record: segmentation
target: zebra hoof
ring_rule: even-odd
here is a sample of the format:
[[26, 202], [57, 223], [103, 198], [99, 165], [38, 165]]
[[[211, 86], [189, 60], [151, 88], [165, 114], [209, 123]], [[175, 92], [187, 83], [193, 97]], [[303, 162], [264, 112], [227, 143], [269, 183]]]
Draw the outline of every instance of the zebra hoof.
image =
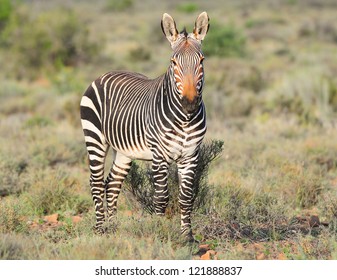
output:
[[192, 245], [193, 244], [197, 244], [201, 243], [192, 236], [188, 236], [190, 237], [186, 237], [186, 241], [187, 243]]
[[186, 243], [191, 244], [199, 244], [199, 241], [194, 238], [192, 232], [188, 232], [190, 233], [183, 233], [182, 236]]

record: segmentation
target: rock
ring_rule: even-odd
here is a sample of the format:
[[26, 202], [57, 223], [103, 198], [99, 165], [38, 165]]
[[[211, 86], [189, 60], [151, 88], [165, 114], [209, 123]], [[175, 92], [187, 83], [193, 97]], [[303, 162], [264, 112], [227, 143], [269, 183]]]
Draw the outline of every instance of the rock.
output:
[[205, 254], [201, 255], [200, 259], [203, 260], [209, 260], [214, 259], [212, 260], [217, 260], [217, 252], [213, 250], [208, 250]]
[[203, 244], [199, 245], [199, 247], [200, 250], [205, 250], [206, 251], [210, 250], [209, 244]]
[[309, 222], [309, 226], [312, 227], [318, 227], [320, 225], [320, 221], [318, 216], [316, 215], [312, 215], [311, 217], [310, 215]]
[[51, 215], [45, 216], [43, 220], [46, 222], [51, 223], [56, 223], [58, 222], [58, 218], [59, 214], [55, 213], [57, 214], [53, 214]]
[[211, 255], [210, 255], [209, 251], [208, 251], [199, 258], [202, 260], [210, 260], [211, 259]]
[[279, 253], [277, 259], [280, 260], [287, 260], [287, 258], [284, 253]]
[[125, 214], [127, 217], [132, 217], [133, 216], [133, 212], [129, 210], [127, 210], [126, 209]]
[[211, 259], [216, 260], [217, 260], [217, 252], [213, 250], [209, 250], [208, 252], [209, 252]]
[[79, 223], [82, 219], [82, 217], [78, 216], [72, 216], [72, 223], [75, 224]]
[[264, 260], [265, 258], [265, 254], [263, 253], [259, 253], [261, 254], [257, 255], [256, 259], [259, 260]]

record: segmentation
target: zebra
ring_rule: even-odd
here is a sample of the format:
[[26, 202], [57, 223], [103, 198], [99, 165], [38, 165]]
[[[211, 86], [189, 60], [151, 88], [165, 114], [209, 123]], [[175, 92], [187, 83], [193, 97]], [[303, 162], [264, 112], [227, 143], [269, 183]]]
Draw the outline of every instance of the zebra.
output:
[[[173, 18], [169, 14], [164, 13], [161, 22], [162, 30], [170, 44], [173, 52], [168, 69], [164, 74], [154, 79], [149, 78], [141, 74], [123, 71], [116, 71], [108, 72], [92, 82], [85, 92], [80, 103], [81, 120], [88, 156], [90, 174], [90, 187], [95, 207], [96, 223], [94, 227], [95, 233], [104, 234], [103, 225], [106, 219], [111, 222], [117, 211], [117, 200], [121, 190], [121, 186], [131, 167], [132, 159], [152, 161], [152, 171], [155, 191], [153, 197], [153, 201], [156, 214], [163, 216], [168, 203], [168, 191], [167, 184], [169, 164], [175, 161], [178, 169], [179, 185], [179, 204], [181, 211], [181, 234], [189, 240], [193, 240], [191, 225], [191, 214], [193, 206], [193, 181], [198, 160], [199, 149], [206, 132], [206, 114], [202, 96], [204, 81], [203, 54], [201, 50], [201, 44], [209, 28], [209, 18], [206, 12], [202, 12], [196, 19], [193, 33], [187, 33], [185, 27], [182, 32], [178, 32]], [[113, 162], [108, 175], [104, 181], [104, 164], [108, 149], [112, 150]], [[106, 218], [104, 207], [106, 202]]]

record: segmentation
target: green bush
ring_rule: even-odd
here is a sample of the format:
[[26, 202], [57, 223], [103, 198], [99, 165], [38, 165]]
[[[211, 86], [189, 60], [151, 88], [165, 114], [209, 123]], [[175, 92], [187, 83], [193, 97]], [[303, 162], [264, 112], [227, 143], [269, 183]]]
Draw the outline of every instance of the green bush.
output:
[[107, 2], [106, 6], [108, 10], [117, 12], [124, 11], [128, 10], [129, 9], [134, 6], [134, 1], [132, 0], [107, 0]]
[[74, 215], [80, 213], [87, 212], [92, 205], [91, 200], [89, 197], [77, 194], [74, 192], [74, 188], [77, 183], [74, 179], [70, 178], [68, 175], [61, 172], [44, 172], [35, 178], [36, 182], [32, 182], [34, 185], [30, 191], [24, 195], [24, 199], [32, 214], [43, 215], [52, 214], [62, 212], [69, 212]]
[[12, 5], [11, 0], [0, 0], [0, 30], [3, 28], [8, 21], [12, 12]]
[[186, 2], [184, 3], [178, 4], [177, 6], [177, 10], [181, 12], [188, 13], [192, 13], [198, 10], [199, 8], [197, 4], [190, 2]]
[[47, 117], [42, 116], [38, 115], [35, 115], [28, 119], [25, 123], [25, 128], [39, 127], [43, 127], [48, 126], [52, 124], [52, 121]]
[[72, 66], [77, 65], [82, 62], [88, 62], [97, 52], [97, 45], [88, 40], [89, 32], [84, 23], [76, 15], [74, 11], [66, 9], [60, 9], [44, 12], [33, 18], [26, 7], [22, 6], [14, 12], [10, 18], [6, 27], [1, 34], [1, 47], [11, 50], [9, 54], [14, 61], [14, 68], [21, 75], [33, 75], [32, 70], [58, 69], [64, 66]]
[[246, 39], [242, 32], [238, 29], [231, 25], [232, 24], [223, 26], [217, 23], [211, 24], [211, 26], [206, 39], [203, 44], [203, 50], [204, 54], [208, 56], [231, 57], [243, 57], [246, 53]]
[[1, 201], [0, 208], [0, 232], [1, 234], [5, 233], [22, 232], [26, 230], [27, 226], [24, 219], [24, 211], [22, 205], [17, 202], [19, 201], [6, 200], [8, 201]]
[[[199, 159], [195, 175], [193, 192], [194, 210], [200, 209], [201, 211], [205, 211], [209, 202], [211, 191], [211, 189], [207, 179], [209, 166], [212, 161], [220, 155], [223, 149], [223, 141], [213, 140], [211, 142], [207, 142], [202, 145], [200, 150]], [[145, 211], [152, 214], [156, 211], [153, 203], [153, 198], [154, 192], [152, 172], [150, 168], [141, 168], [134, 162], [126, 179], [126, 188], [133, 194], [135, 198], [141, 205]], [[179, 213], [180, 209], [178, 201], [179, 189], [179, 182], [177, 168], [176, 164], [172, 164], [169, 169], [168, 183], [169, 195], [169, 202], [166, 213], [171, 216]]]
[[10, 157], [8, 154], [1, 154], [0, 157], [0, 197], [5, 196], [12, 194], [16, 194], [20, 193], [24, 190], [26, 186], [26, 182], [22, 176], [26, 171], [28, 164], [26, 160], [18, 158], [18, 159]]
[[130, 50], [129, 53], [129, 57], [130, 61], [136, 61], [138, 62], [147, 61], [151, 59], [151, 53], [146, 47], [142, 46], [137, 46], [137, 47]]
[[320, 76], [319, 74], [303, 72], [299, 74], [296, 73], [291, 76], [284, 78], [276, 92], [272, 97], [268, 106], [270, 110], [276, 113], [283, 113], [292, 114], [297, 117], [301, 124], [326, 124], [334, 117], [336, 110], [336, 97], [337, 95], [335, 78], [330, 77]]

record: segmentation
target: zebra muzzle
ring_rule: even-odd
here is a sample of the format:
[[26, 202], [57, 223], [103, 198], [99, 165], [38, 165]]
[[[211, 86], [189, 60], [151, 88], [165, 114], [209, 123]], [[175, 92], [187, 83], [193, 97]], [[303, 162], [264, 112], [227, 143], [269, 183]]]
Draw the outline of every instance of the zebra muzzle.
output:
[[183, 97], [182, 100], [182, 107], [185, 114], [191, 114], [195, 113], [198, 109], [200, 105], [201, 97], [202, 96], [195, 96], [191, 101], [189, 98]]

